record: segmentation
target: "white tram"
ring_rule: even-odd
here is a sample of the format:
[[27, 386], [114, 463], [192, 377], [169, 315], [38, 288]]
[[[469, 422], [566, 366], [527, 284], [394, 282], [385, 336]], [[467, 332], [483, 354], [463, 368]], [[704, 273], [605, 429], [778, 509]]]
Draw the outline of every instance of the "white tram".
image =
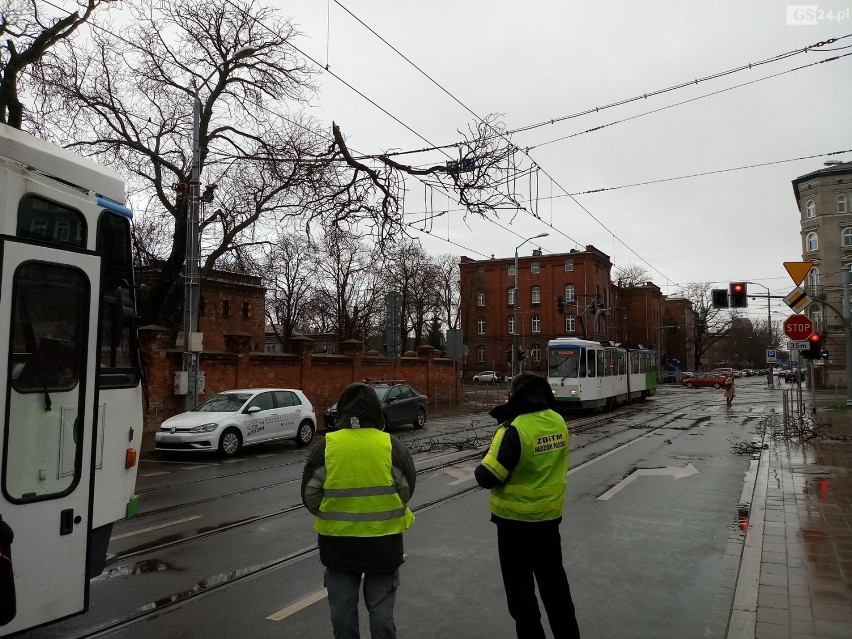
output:
[[608, 408], [633, 400], [642, 400], [656, 393], [657, 355], [655, 351], [639, 348], [626, 348], [609, 343], [565, 337], [548, 341], [547, 351], [548, 379], [560, 410], [573, 410], [594, 408]]
[[90, 578], [102, 572], [113, 522], [136, 513], [139, 498], [134, 494], [142, 429], [142, 396], [136, 328], [130, 232], [131, 211], [124, 206], [124, 182], [114, 171], [0, 123], [0, 415], [2, 431], [0, 453], [0, 637], [87, 610]]

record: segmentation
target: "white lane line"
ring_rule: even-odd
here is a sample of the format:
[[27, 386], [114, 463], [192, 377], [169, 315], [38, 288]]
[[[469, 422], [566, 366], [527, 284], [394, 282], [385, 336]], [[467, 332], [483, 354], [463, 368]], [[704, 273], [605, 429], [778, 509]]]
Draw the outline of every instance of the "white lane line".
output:
[[212, 467], [214, 465], [207, 464], [207, 465], [185, 466], [180, 468], [180, 470], [194, 470]]
[[144, 463], [159, 464], [181, 464], [186, 465], [188, 464], [202, 466], [208, 466], [212, 464], [204, 462], [192, 462], [172, 460], [153, 460], [143, 459], [140, 461]]
[[231, 464], [236, 463], [242, 463], [249, 460], [246, 458], [242, 458], [244, 459], [231, 459], [223, 460], [222, 464], [223, 463]]
[[139, 473], [138, 477], [153, 477], [161, 475], [171, 474], [170, 471], [162, 471], [158, 472], [144, 473]]
[[327, 589], [323, 589], [313, 594], [308, 596], [297, 602], [267, 617], [268, 620], [275, 621], [281, 621], [294, 614], [302, 610], [327, 597]]
[[263, 458], [274, 457], [278, 456], [278, 453], [271, 453], [267, 454], [257, 455], [258, 458]]
[[568, 471], [567, 476], [569, 476], [575, 472], [576, 472], [602, 460], [615, 453], [659, 432], [663, 429], [659, 428], [649, 432], [614, 449], [598, 457], [596, 457]]
[[112, 536], [110, 540], [113, 541], [148, 532], [176, 525], [201, 518], [200, 514], [199, 516], [192, 516], [155, 526], [150, 527], [127, 533]]

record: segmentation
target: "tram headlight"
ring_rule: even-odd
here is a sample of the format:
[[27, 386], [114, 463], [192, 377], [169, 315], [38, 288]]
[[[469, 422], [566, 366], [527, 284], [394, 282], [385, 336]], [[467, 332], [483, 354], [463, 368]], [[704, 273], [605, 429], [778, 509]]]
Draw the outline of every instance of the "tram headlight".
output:
[[570, 393], [572, 397], [576, 397], [579, 393], [578, 393], [577, 389], [572, 389], [570, 392]]
[[207, 424], [203, 424], [192, 428], [189, 432], [196, 433], [201, 433], [215, 431], [218, 427], [218, 423], [209, 423]]

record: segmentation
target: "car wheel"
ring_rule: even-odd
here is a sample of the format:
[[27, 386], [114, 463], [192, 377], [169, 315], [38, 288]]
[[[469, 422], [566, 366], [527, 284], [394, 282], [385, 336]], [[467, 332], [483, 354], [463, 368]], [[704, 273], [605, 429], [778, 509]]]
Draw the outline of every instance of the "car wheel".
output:
[[418, 408], [417, 414], [413, 423], [415, 429], [421, 429], [425, 426], [426, 417], [425, 410], [422, 408]]
[[687, 388], [694, 388], [694, 384], [692, 382], [688, 382], [686, 385]]
[[721, 385], [717, 382], [713, 384], [714, 389], [720, 389], [721, 387]]
[[242, 444], [242, 437], [238, 429], [232, 427], [226, 430], [222, 435], [219, 442], [219, 451], [223, 456], [230, 457], [235, 455], [240, 451]]
[[306, 419], [301, 422], [297, 430], [297, 435], [295, 439], [298, 446], [305, 446], [311, 442], [314, 434], [314, 429], [312, 423]]

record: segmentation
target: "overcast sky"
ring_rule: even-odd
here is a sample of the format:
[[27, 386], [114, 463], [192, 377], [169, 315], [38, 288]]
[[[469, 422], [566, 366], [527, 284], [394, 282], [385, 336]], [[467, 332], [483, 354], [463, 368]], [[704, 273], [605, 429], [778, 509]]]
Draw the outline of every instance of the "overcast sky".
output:
[[[559, 253], [592, 244], [610, 256], [615, 266], [633, 263], [644, 266], [667, 295], [687, 282], [712, 282], [725, 288], [731, 280], [750, 280], [767, 286], [773, 294], [787, 294], [794, 286], [781, 263], [802, 260], [799, 218], [790, 180], [820, 168], [829, 160], [852, 161], [852, 152], [789, 162], [785, 160], [852, 149], [852, 56], [784, 74], [791, 69], [852, 52], [852, 36], [815, 52], [807, 52], [625, 105], [514, 134], [512, 139], [541, 167], [528, 208], [537, 210], [540, 220], [526, 212], [500, 211], [497, 223], [465, 214], [452, 199], [409, 178], [405, 209], [410, 222], [447, 209], [423, 232], [411, 229], [430, 253], [449, 253], [477, 259], [511, 257], [523, 239], [546, 231], [549, 236], [523, 246], [522, 256], [538, 245], [546, 253]], [[415, 135], [328, 73], [320, 73], [312, 115], [339, 124], [351, 147], [361, 153], [416, 149], [451, 143], [479, 116], [499, 113], [509, 130], [561, 118], [762, 61], [824, 41], [852, 34], [852, 1], [820, 2], [817, 25], [792, 24], [803, 14], [788, 14], [789, 3], [773, 0], [716, 0], [712, 2], [433, 0], [266, 0], [300, 27], [298, 47], [419, 134]], [[659, 180], [663, 182], [570, 197], [565, 194]], [[409, 158], [414, 162], [444, 162], [444, 155], [434, 152]], [[529, 179], [514, 184], [521, 199], [530, 198]], [[397, 54], [355, 19], [346, 9], [398, 50]], [[571, 135], [628, 118], [633, 119], [587, 134]], [[399, 55], [403, 54], [445, 89], [438, 87]], [[751, 315], [765, 313], [765, 303], [752, 302]], [[679, 180], [670, 178], [715, 171], [725, 172]], [[772, 310], [787, 315], [789, 310], [778, 300]], [[720, 91], [724, 92], [677, 106], [670, 105]], [[728, 169], [767, 163], [777, 164], [739, 170]]]

